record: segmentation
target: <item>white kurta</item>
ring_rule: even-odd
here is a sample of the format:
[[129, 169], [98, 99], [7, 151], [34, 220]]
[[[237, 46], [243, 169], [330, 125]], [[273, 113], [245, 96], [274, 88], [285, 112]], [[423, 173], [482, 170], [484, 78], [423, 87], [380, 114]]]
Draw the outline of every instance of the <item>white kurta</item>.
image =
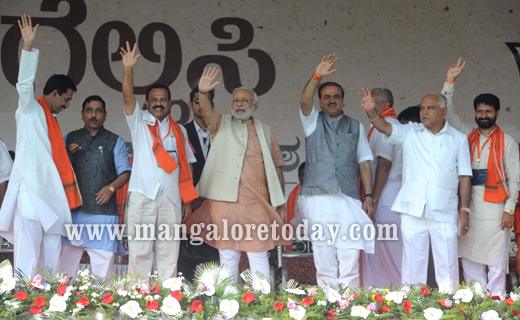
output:
[[44, 111], [33, 96], [33, 85], [37, 69], [38, 55], [38, 50], [34, 49], [30, 52], [22, 50], [17, 87], [19, 95], [19, 104], [16, 113], [17, 132], [16, 155], [6, 195], [0, 213], [0, 232], [7, 240], [12, 241], [13, 216], [15, 211], [19, 191], [23, 182], [36, 211], [30, 218], [40, 222], [45, 232], [53, 234], [67, 235], [63, 224], [71, 223], [70, 210], [61, 179], [53, 160], [50, 142], [48, 138], [47, 124]]
[[[502, 216], [505, 209], [515, 210], [520, 184], [520, 166], [518, 145], [511, 136], [504, 134], [504, 151], [503, 166], [510, 198], [500, 203], [492, 203], [483, 201], [485, 185], [472, 186], [471, 202], [470, 229], [467, 235], [459, 238], [459, 255], [474, 262], [490, 266], [498, 266], [500, 255], [503, 245], [504, 231], [501, 227]], [[454, 91], [454, 84], [447, 84], [446, 82], [441, 92], [447, 96], [447, 119], [454, 128], [467, 135], [476, 129], [462, 122], [458, 116], [454, 113], [452, 96]], [[480, 164], [477, 160], [479, 154], [475, 150], [472, 162], [472, 169], [487, 169], [491, 143], [489, 141], [483, 146], [488, 136], [480, 135], [480, 145], [481, 149]], [[510, 241], [506, 243], [509, 247]]]
[[0, 213], [0, 234], [15, 245], [15, 267], [22, 269], [27, 276], [33, 275], [35, 266], [44, 267], [55, 267], [59, 258], [60, 244], [60, 235], [67, 235], [64, 224], [72, 224], [70, 210], [60, 176], [53, 160], [44, 110], [33, 97], [33, 84], [37, 70], [38, 50], [34, 49], [30, 52], [22, 50], [17, 87], [19, 95], [19, 104], [16, 113], [17, 132], [16, 155], [8, 187]]

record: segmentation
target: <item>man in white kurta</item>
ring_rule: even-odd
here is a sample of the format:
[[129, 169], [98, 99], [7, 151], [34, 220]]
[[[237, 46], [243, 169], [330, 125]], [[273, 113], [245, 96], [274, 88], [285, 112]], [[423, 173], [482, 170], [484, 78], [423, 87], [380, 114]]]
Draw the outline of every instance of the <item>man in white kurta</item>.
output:
[[459, 278], [458, 266], [457, 239], [458, 219], [462, 234], [466, 234], [469, 227], [469, 217], [467, 212], [457, 213], [458, 200], [457, 191], [458, 187], [463, 209], [468, 207], [471, 190], [470, 178], [472, 174], [468, 144], [466, 136], [452, 128], [444, 118], [446, 113], [446, 98], [441, 95], [428, 94], [421, 100], [421, 124], [410, 123], [406, 125], [389, 123], [382, 118], [375, 108], [375, 101], [368, 90], [363, 90], [361, 103], [375, 128], [386, 135], [384, 139], [389, 143], [403, 145], [403, 185], [392, 207], [393, 211], [401, 213], [401, 229], [403, 241], [402, 283], [417, 284], [426, 283], [429, 247], [431, 237], [432, 248], [436, 274], [435, 278], [441, 292], [453, 293], [456, 289]]
[[[459, 238], [459, 254], [461, 258], [465, 281], [470, 283], [473, 279], [486, 285], [493, 295], [506, 296], [506, 276], [509, 259], [509, 251], [511, 240], [511, 229], [514, 224], [514, 213], [520, 185], [520, 166], [518, 145], [511, 136], [504, 134], [503, 167], [509, 197], [507, 200], [495, 203], [484, 200], [486, 179], [480, 182], [473, 179], [470, 208], [471, 212], [470, 218], [471, 228], [466, 236]], [[485, 94], [475, 98], [474, 105], [476, 113], [476, 120], [478, 125], [479, 143], [473, 155], [472, 164], [474, 175], [482, 170], [487, 170], [490, 157], [491, 145], [489, 138], [497, 128], [494, 123], [500, 113], [500, 101], [495, 95]], [[470, 135], [477, 127], [465, 124], [454, 112], [453, 103], [454, 83], [464, 67], [465, 61], [461, 66], [460, 59], [457, 63], [450, 66], [442, 91], [447, 96], [447, 119], [453, 127], [466, 135]], [[483, 113], [484, 109], [494, 114], [494, 117]], [[486, 266], [488, 270], [486, 275]]]
[[[61, 245], [61, 235], [67, 236], [64, 225], [71, 223], [70, 209], [61, 179], [53, 158], [49, 139], [45, 113], [41, 105], [33, 98], [34, 80], [36, 75], [39, 51], [32, 47], [37, 27], [33, 29], [29, 20], [24, 15], [21, 26], [24, 45], [21, 56], [17, 87], [19, 98], [18, 108], [16, 112], [17, 133], [16, 146], [16, 157], [11, 174], [10, 181], [0, 213], [0, 234], [10, 242], [14, 244], [14, 266], [22, 271], [27, 277], [34, 277], [38, 272], [38, 268], [48, 267], [56, 270], [60, 255]], [[52, 93], [43, 96], [52, 113], [56, 114], [69, 106], [75, 86], [61, 95]]]
[[[374, 159], [370, 163], [372, 169], [374, 202], [376, 206], [375, 217], [379, 229], [374, 248], [374, 255], [366, 255], [368, 266], [363, 265], [363, 286], [373, 285], [379, 288], [393, 285], [394, 287], [401, 283], [402, 248], [401, 221], [400, 215], [390, 209], [402, 186], [402, 173], [403, 153], [402, 146], [385, 143], [383, 134], [374, 128], [369, 131], [369, 143]], [[372, 89], [372, 94], [376, 102], [376, 107], [389, 123], [399, 124], [393, 106], [393, 96], [390, 90], [383, 88]], [[366, 269], [370, 276], [367, 278]]]

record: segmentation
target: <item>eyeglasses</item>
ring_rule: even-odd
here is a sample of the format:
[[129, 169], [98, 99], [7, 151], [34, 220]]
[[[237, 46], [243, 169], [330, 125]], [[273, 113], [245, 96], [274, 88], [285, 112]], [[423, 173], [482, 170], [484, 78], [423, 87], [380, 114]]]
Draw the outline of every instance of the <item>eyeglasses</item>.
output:
[[243, 103], [248, 103], [251, 101], [247, 98], [243, 98], [241, 99], [237, 98], [233, 98], [232, 101], [234, 103], [238, 103], [240, 101]]
[[375, 101], [376, 104], [382, 103], [386, 103], [388, 101]]

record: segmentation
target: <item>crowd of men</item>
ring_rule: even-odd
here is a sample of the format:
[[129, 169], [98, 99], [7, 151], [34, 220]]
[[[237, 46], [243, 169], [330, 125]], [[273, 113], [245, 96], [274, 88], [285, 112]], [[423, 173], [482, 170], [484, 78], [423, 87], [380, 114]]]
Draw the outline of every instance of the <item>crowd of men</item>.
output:
[[[271, 127], [253, 116], [259, 105], [257, 94], [243, 86], [234, 90], [230, 115], [216, 112], [213, 102], [219, 69], [205, 69], [196, 88], [191, 91], [189, 106], [195, 119], [182, 127], [170, 116], [171, 94], [167, 86], [156, 83], [147, 89], [145, 106], [141, 107], [134, 95], [133, 70], [138, 61], [137, 44], [122, 47], [124, 111], [132, 139], [133, 157], [130, 162], [124, 140], [103, 127], [108, 112], [104, 101], [99, 95], [91, 95], [83, 102], [81, 114], [85, 127], [63, 135], [56, 119], [58, 113], [68, 108], [77, 88], [71, 79], [64, 75], [53, 75], [46, 83], [42, 97], [34, 100], [33, 91], [39, 52], [32, 47], [38, 29], [25, 14], [19, 22], [23, 43], [17, 87], [18, 93], [16, 159], [13, 163], [0, 142], [0, 234], [14, 244], [14, 265], [26, 275], [33, 278], [41, 267], [75, 274], [85, 249], [90, 257], [92, 273], [108, 278], [112, 276], [115, 256], [127, 254], [119, 240], [110, 238], [107, 229], [100, 239], [89, 238], [88, 225], [102, 225], [116, 229], [123, 211], [128, 233], [129, 273], [147, 282], [154, 268], [163, 278], [176, 277], [179, 270], [191, 281], [198, 264], [210, 260], [221, 261], [238, 279], [240, 255], [246, 251], [252, 272], [269, 279], [268, 251], [279, 245], [292, 245], [284, 234], [284, 227], [291, 223], [296, 226], [306, 220], [309, 225], [338, 225], [340, 235], [348, 234], [350, 226], [393, 225], [383, 237], [396, 240], [324, 236], [312, 239], [318, 285], [379, 286], [426, 283], [430, 244], [435, 266], [435, 279], [441, 292], [454, 292], [459, 280], [459, 254], [462, 258], [465, 282], [479, 281], [496, 295], [505, 295], [505, 278], [509, 256], [509, 246], [520, 182], [519, 148], [515, 141], [495, 124], [500, 112], [500, 100], [492, 94], [481, 94], [474, 99], [476, 127], [463, 123], [455, 112], [452, 99], [455, 80], [464, 69], [465, 61], [450, 65], [441, 94], [426, 94], [419, 106], [406, 109], [397, 116], [392, 93], [388, 88], [362, 89], [359, 95], [372, 127], [367, 133], [360, 122], [344, 113], [344, 91], [339, 83], [321, 81], [338, 70], [333, 68], [338, 59], [334, 54], [323, 57], [301, 94], [300, 116], [305, 134], [306, 163], [299, 168], [300, 183], [289, 196], [286, 212], [282, 153]], [[140, 238], [136, 228], [143, 224], [155, 226], [154, 230], [184, 224], [187, 230], [199, 223], [215, 226], [215, 230], [201, 230], [204, 245], [196, 246], [189, 240]], [[240, 240], [226, 238], [235, 228], [262, 225], [275, 226], [265, 239], [255, 232]], [[65, 225], [86, 225], [79, 238], [69, 238]], [[126, 210], [114, 194], [119, 188], [128, 193]], [[317, 91], [319, 109], [312, 104]]]

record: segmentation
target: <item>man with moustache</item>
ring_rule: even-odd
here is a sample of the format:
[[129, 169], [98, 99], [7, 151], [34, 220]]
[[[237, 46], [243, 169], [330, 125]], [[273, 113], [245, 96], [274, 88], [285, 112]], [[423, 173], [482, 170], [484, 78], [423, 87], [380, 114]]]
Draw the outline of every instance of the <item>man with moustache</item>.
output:
[[[359, 268], [360, 249], [371, 254], [374, 249], [374, 242], [362, 236], [357, 240], [348, 236], [352, 225], [358, 224], [362, 231], [366, 225], [371, 225], [374, 212], [371, 183], [372, 179], [369, 161], [373, 160], [372, 155], [363, 126], [360, 122], [344, 114], [344, 91], [338, 83], [326, 82], [318, 86], [322, 78], [328, 76], [338, 70], [332, 68], [338, 59], [332, 54], [323, 58], [302, 92], [300, 106], [300, 116], [305, 133], [306, 164], [304, 181], [300, 191], [299, 212], [305, 212], [309, 226], [319, 225], [326, 230], [332, 225], [339, 225], [338, 236], [335, 240], [329, 233], [322, 239], [312, 239], [314, 260], [317, 271], [317, 281], [320, 286], [348, 285], [355, 287], [360, 285]], [[364, 203], [361, 202], [358, 187], [359, 175], [366, 197]], [[320, 111], [312, 105], [316, 89], [318, 93]]]
[[[509, 259], [510, 232], [514, 224], [514, 217], [516, 203], [520, 186], [520, 167], [518, 146], [512, 137], [504, 133], [496, 123], [498, 117], [500, 113], [500, 99], [494, 95], [488, 93], [478, 95], [474, 100], [475, 120], [477, 124], [477, 128], [464, 124], [454, 111], [453, 106], [454, 81], [461, 73], [465, 65], [459, 57], [458, 63], [450, 65], [442, 91], [447, 96], [447, 119], [454, 128], [467, 135], [471, 152], [472, 166], [473, 173], [470, 212], [471, 228], [466, 236], [459, 239], [459, 250], [466, 283], [475, 280], [487, 286], [493, 295], [498, 295], [503, 299], [506, 294], [506, 276]], [[486, 275], [486, 266], [488, 270]]]
[[[177, 275], [177, 265], [180, 235], [176, 234], [174, 226], [181, 223], [183, 214], [191, 214], [191, 202], [198, 198], [191, 176], [190, 164], [196, 161], [186, 136], [186, 130], [177, 124], [169, 114], [171, 103], [171, 95], [168, 87], [160, 84], [151, 85], [146, 92], [147, 110], [141, 110], [134, 94], [133, 69], [140, 55], [136, 55], [137, 44], [131, 49], [128, 41], [125, 48], [121, 48], [121, 52], [124, 69], [123, 92], [126, 120], [131, 132], [134, 154], [132, 172], [128, 189], [130, 193], [128, 203], [129, 273], [146, 281], [152, 270], [152, 265], [155, 260], [155, 268], [161, 277], [166, 279]], [[148, 232], [141, 225], [152, 225], [153, 232]], [[139, 234], [137, 228], [141, 229]]]
[[[194, 87], [190, 93], [190, 101], [188, 104], [190, 109], [193, 113], [193, 120], [187, 124], [183, 125], [187, 132], [189, 141], [197, 161], [192, 165], [193, 169], [193, 182], [195, 186], [198, 184], [205, 164], [210, 147], [210, 133], [203, 122], [201, 109], [199, 105], [199, 98], [198, 87]], [[191, 240], [181, 240], [178, 269], [188, 281], [193, 281], [197, 265], [210, 261], [219, 261], [219, 254], [217, 249], [205, 243], [198, 245], [192, 245]], [[195, 210], [199, 207], [205, 199], [199, 198], [193, 202], [192, 209]], [[214, 89], [208, 93], [212, 108], [214, 108], [213, 97], [214, 99]]]
[[[376, 102], [369, 89], [363, 89], [361, 103], [374, 127], [385, 135], [384, 140], [389, 143], [403, 145], [403, 183], [391, 210], [401, 214], [401, 230], [403, 241], [402, 273], [401, 282], [411, 284], [426, 283], [430, 237], [435, 267], [435, 277], [441, 293], [452, 293], [456, 290], [459, 277], [457, 246], [457, 230], [459, 224], [461, 234], [466, 235], [469, 229], [469, 209], [471, 190], [471, 179], [472, 171], [467, 138], [448, 124], [444, 119], [446, 112], [446, 98], [440, 94], [428, 94], [422, 99], [420, 108], [421, 124], [409, 123], [405, 125], [387, 122], [376, 109]], [[462, 207], [459, 215], [457, 211], [458, 204], [457, 187]]]
[[57, 270], [61, 248], [61, 235], [67, 235], [64, 225], [71, 223], [70, 210], [81, 206], [82, 202], [74, 172], [70, 163], [59, 126], [55, 116], [60, 112], [68, 108], [76, 87], [72, 80], [64, 75], [52, 75], [44, 86], [42, 98], [34, 99], [33, 94], [39, 53], [38, 49], [32, 49], [32, 45], [37, 33], [38, 25], [33, 28], [31, 18], [24, 15], [18, 22], [24, 44], [21, 56], [17, 87], [19, 98], [18, 108], [16, 112], [17, 134], [16, 157], [13, 166], [8, 187], [0, 213], [0, 234], [14, 245], [14, 266], [31, 279], [38, 273], [38, 268], [49, 268]]
[[[252, 117], [258, 106], [258, 98], [252, 90], [244, 87], [235, 88], [233, 94], [231, 115], [223, 115], [214, 110], [208, 94], [221, 82], [213, 82], [220, 71], [215, 68], [204, 69], [198, 86], [199, 100], [203, 120], [211, 134], [212, 144], [199, 184], [200, 195], [208, 199], [192, 216], [186, 223], [189, 230], [194, 223], [202, 221], [207, 225], [215, 223], [217, 236], [209, 239], [204, 232], [199, 236], [213, 246], [219, 249], [220, 262], [228, 267], [238, 280], [238, 266], [242, 251], [247, 252], [252, 273], [260, 272], [267, 280], [270, 276], [267, 251], [277, 246], [291, 243], [281, 238], [281, 229], [285, 215], [284, 183], [282, 168], [284, 162], [280, 148], [270, 126]], [[233, 235], [238, 233], [232, 229], [241, 229], [244, 235], [238, 239], [233, 239]], [[264, 239], [265, 233], [257, 232], [263, 225], [267, 226], [269, 231]], [[255, 227], [250, 235], [246, 233], [247, 225]]]
[[[110, 239], [108, 229], [113, 229], [112, 233], [116, 233], [119, 226], [119, 213], [114, 193], [129, 181], [131, 168], [125, 143], [122, 138], [107, 130], [103, 126], [107, 115], [105, 102], [100, 96], [92, 95], [85, 99], [82, 105], [81, 115], [85, 124], [84, 128], [71, 132], [64, 137], [65, 143], [69, 151], [72, 165], [76, 174], [83, 201], [83, 206], [71, 211], [72, 223], [77, 226], [84, 225], [81, 234], [82, 245], [74, 246], [67, 237], [62, 237], [62, 249], [58, 271], [65, 271], [70, 275], [74, 275], [78, 267], [85, 248], [89, 254], [92, 273], [105, 278], [112, 278], [115, 255], [127, 255], [120, 241], [116, 239]], [[99, 226], [101, 237], [92, 239], [87, 235], [94, 233], [85, 229], [94, 229], [92, 225]]]

